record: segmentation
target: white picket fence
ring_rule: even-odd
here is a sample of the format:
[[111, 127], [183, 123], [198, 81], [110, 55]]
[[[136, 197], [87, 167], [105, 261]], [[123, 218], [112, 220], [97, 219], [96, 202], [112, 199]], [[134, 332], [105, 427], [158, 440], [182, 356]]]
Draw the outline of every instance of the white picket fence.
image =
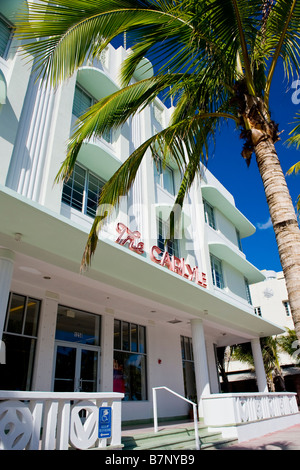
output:
[[[0, 391], [0, 450], [65, 450], [72, 448], [84, 450], [91, 448], [121, 448], [121, 401], [124, 395], [120, 393], [72, 393]], [[100, 419], [100, 411], [107, 413], [109, 420], [104, 426]]]

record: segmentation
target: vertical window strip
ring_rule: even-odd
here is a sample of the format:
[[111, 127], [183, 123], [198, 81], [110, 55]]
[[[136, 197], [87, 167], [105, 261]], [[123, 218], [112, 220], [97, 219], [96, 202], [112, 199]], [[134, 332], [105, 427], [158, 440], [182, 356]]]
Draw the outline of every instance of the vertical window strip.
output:
[[215, 221], [214, 208], [205, 200], [204, 199], [204, 204], [205, 220], [207, 224], [215, 230], [216, 230], [216, 225]]
[[95, 218], [99, 197], [105, 182], [99, 178], [83, 168], [76, 163], [72, 174], [68, 181], [64, 183], [62, 195], [62, 202], [87, 215]]
[[249, 283], [247, 279], [248, 278], [244, 278], [246, 293], [246, 297], [249, 304], [252, 305], [251, 293], [250, 292]]
[[[81, 85], [76, 84], [72, 112], [75, 117], [79, 119], [88, 109], [96, 103], [96, 99], [80, 86]], [[106, 130], [102, 136], [105, 141], [112, 144], [112, 130]]]
[[164, 166], [162, 161], [161, 158], [157, 157], [157, 159], [154, 163], [154, 179], [155, 183], [162, 187], [164, 189], [168, 192], [173, 195], [175, 194], [174, 173], [173, 169], [167, 165]]
[[0, 57], [1, 57], [5, 58], [7, 53], [8, 47], [11, 39], [12, 33], [12, 28], [6, 20], [0, 15]]
[[222, 265], [221, 261], [217, 258], [215, 256], [211, 255], [210, 260], [211, 258], [211, 267], [213, 283], [215, 286], [221, 289], [224, 289], [224, 281], [223, 276]]
[[261, 307], [255, 307], [254, 309], [254, 313], [259, 316], [261, 317], [262, 316]]
[[285, 309], [286, 315], [287, 316], [291, 316], [290, 305], [288, 301], [284, 301], [283, 304]]
[[157, 219], [158, 235], [157, 242], [157, 246], [163, 251], [167, 250], [170, 256], [175, 255], [173, 256], [179, 257], [179, 244], [177, 239], [170, 239], [165, 247], [165, 241], [168, 237], [169, 236], [167, 228], [167, 224], [160, 218]]

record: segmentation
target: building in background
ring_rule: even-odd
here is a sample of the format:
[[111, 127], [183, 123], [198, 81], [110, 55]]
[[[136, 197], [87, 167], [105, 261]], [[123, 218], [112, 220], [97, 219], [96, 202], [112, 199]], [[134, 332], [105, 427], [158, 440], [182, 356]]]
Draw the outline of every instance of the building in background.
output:
[[[216, 347], [251, 341], [256, 359], [256, 378], [258, 391], [267, 391], [258, 338], [281, 333], [282, 329], [264, 317], [256, 314], [250, 300], [249, 285], [263, 281], [264, 275], [249, 262], [241, 249], [241, 240], [254, 234], [255, 228], [239, 211], [232, 196], [208, 170], [204, 169], [202, 177], [196, 180], [183, 207], [180, 229], [175, 239], [166, 247], [164, 242], [168, 229], [167, 219], [175, 199], [180, 177], [177, 167], [154, 165], [150, 154], [144, 159], [133, 188], [101, 232], [98, 247], [90, 269], [82, 275], [79, 271], [82, 254], [95, 213], [101, 188], [138, 145], [166, 125], [172, 111], [157, 99], [120, 129], [85, 143], [81, 150], [72, 176], [66, 184], [52, 184], [65, 156], [66, 144], [75, 121], [93, 102], [119, 89], [118, 77], [120, 65], [127, 53], [122, 46], [115, 50], [110, 44], [99, 60], [88, 62], [69, 80], [54, 91], [45, 88], [31, 73], [30, 65], [17, 53], [19, 46], [12, 37], [16, 8], [21, 2], [4, 0], [0, 6], [0, 165], [0, 337], [6, 348], [6, 364], [1, 366], [0, 389], [11, 390], [64, 391], [121, 391], [125, 393], [121, 414], [124, 421], [152, 418], [152, 387], [166, 386], [183, 396], [202, 397], [219, 393], [220, 386], [216, 363]], [[163, 393], [159, 399], [159, 416], [170, 417], [187, 414], [186, 404]]]
[[[263, 282], [250, 286], [250, 290], [255, 313], [262, 318], [272, 321], [287, 330], [294, 330], [294, 325], [290, 309], [285, 281], [283, 272], [278, 272], [267, 270], [262, 271], [266, 278]], [[282, 370], [287, 390], [297, 392], [299, 401], [300, 393], [300, 368], [295, 366], [295, 360], [288, 354], [281, 351], [279, 357]], [[294, 345], [294, 354], [300, 353], [297, 340]]]

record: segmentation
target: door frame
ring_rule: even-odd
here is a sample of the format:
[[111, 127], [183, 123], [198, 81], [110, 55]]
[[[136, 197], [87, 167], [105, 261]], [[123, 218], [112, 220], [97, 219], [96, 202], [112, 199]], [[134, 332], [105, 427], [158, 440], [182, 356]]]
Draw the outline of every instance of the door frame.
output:
[[55, 340], [54, 347], [53, 371], [52, 374], [52, 384], [51, 388], [54, 390], [55, 377], [56, 367], [57, 351], [58, 347], [65, 347], [72, 348], [76, 350], [75, 364], [75, 374], [74, 381], [75, 387], [74, 391], [80, 391], [79, 384], [80, 384], [80, 380], [81, 360], [82, 356], [81, 354], [82, 350], [89, 350], [97, 353], [98, 357], [96, 375], [96, 392], [100, 391], [100, 370], [101, 346], [93, 346], [82, 343], [72, 342], [60, 340]]

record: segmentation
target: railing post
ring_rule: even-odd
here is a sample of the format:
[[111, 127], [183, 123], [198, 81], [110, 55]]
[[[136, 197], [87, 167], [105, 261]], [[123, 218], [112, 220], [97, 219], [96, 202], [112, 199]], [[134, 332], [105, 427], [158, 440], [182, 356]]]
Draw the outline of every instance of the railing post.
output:
[[154, 433], [158, 432], [158, 426], [157, 407], [157, 403], [156, 390], [159, 389], [163, 389], [167, 391], [193, 406], [194, 425], [195, 437], [195, 441], [196, 449], [200, 451], [200, 443], [198, 427], [198, 419], [197, 404], [189, 400], [175, 392], [164, 386], [160, 386], [162, 387], [157, 387], [152, 389], [153, 395], [153, 406], [154, 428]]
[[154, 432], [157, 433], [158, 431], [158, 425], [157, 408], [157, 403], [156, 390], [157, 389], [153, 388], [153, 406], [154, 424]]
[[197, 406], [194, 402], [193, 407], [193, 413], [194, 421], [195, 437], [196, 449], [199, 450], [200, 450], [200, 443], [198, 427], [197, 408]]

